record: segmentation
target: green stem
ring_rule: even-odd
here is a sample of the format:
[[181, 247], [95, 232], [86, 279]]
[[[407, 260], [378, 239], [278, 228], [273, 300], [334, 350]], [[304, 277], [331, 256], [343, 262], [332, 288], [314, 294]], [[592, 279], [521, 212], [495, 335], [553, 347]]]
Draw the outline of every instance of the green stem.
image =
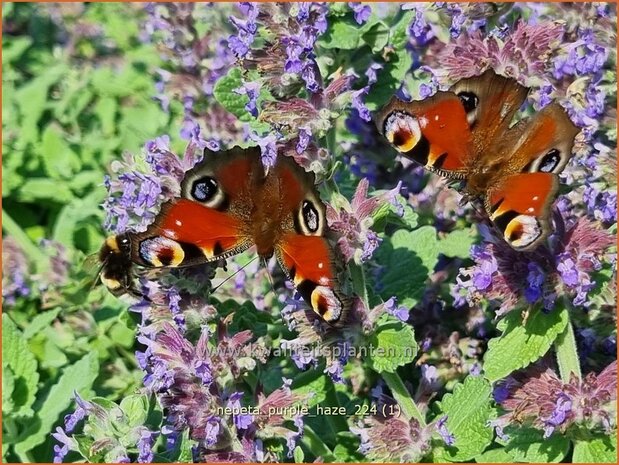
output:
[[[424, 416], [416, 405], [397, 372], [391, 373], [383, 372], [381, 375], [389, 387], [392, 393], [394, 398], [400, 406], [405, 416], [408, 420], [415, 418], [419, 423], [421, 427], [425, 427], [426, 424]], [[349, 267], [353, 284], [354, 291], [362, 300], [365, 306], [369, 308], [367, 289], [365, 282], [364, 270], [362, 266], [352, 263]]]
[[309, 426], [305, 425], [304, 428], [304, 432], [302, 442], [308, 449], [310, 451], [318, 457], [321, 457], [325, 463], [332, 462], [336, 461], [334, 454], [322, 440]]
[[36, 245], [31, 240], [19, 225], [9, 216], [3, 208], [2, 213], [2, 229], [17, 242], [29, 259], [34, 263], [38, 270], [48, 261], [46, 257]]
[[[341, 431], [349, 431], [349, 426], [344, 416], [338, 415], [330, 415], [327, 420], [331, 422], [335, 434]], [[335, 387], [335, 385], [331, 382], [329, 387], [327, 387], [325, 394], [325, 401], [324, 405], [327, 405], [331, 407], [335, 407], [339, 409], [340, 405]]]
[[349, 266], [350, 273], [352, 281], [354, 291], [362, 300], [364, 305], [369, 309], [369, 300], [367, 290], [365, 283], [365, 275], [364, 270], [362, 265], [359, 265], [353, 262], [351, 262]]
[[424, 416], [414, 402], [399, 375], [395, 372], [393, 373], [383, 372], [381, 375], [389, 387], [392, 393], [394, 398], [398, 403], [402, 409], [404, 415], [408, 420], [415, 418], [419, 423], [421, 427], [425, 427], [426, 424]]
[[563, 382], [568, 383], [572, 374], [575, 374], [579, 379], [582, 377], [576, 342], [573, 327], [569, 318], [567, 325], [563, 333], [559, 335], [555, 341], [555, 350], [561, 378]]

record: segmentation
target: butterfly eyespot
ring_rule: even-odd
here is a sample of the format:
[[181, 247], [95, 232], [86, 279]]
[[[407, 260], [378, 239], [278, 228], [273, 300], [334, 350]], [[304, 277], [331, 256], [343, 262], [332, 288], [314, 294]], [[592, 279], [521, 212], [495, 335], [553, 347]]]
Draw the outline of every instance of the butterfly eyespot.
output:
[[384, 126], [384, 134], [391, 144], [392, 143], [397, 150], [403, 153], [409, 152], [414, 149], [422, 138], [420, 124], [417, 118], [403, 112], [396, 111], [387, 117]]
[[477, 112], [479, 103], [479, 99], [477, 95], [472, 92], [463, 91], [457, 94], [462, 104], [467, 116], [467, 121], [470, 126], [473, 126], [476, 121], [477, 117]]
[[318, 212], [311, 202], [307, 201], [303, 201], [302, 209], [302, 213], [304, 222], [308, 229], [312, 232], [317, 232], [319, 225], [319, 219]]
[[460, 99], [467, 114], [475, 110], [478, 106], [479, 102], [479, 98], [474, 93], [465, 91], [457, 94]]
[[216, 194], [218, 189], [218, 185], [216, 181], [212, 178], [207, 176], [197, 180], [193, 183], [191, 192], [194, 198], [199, 201], [204, 202], [210, 201]]
[[342, 303], [339, 298], [335, 295], [334, 291], [328, 287], [324, 286], [318, 286], [311, 292], [311, 301], [312, 309], [326, 321], [329, 323], [336, 323], [342, 315]]
[[171, 239], [159, 236], [143, 240], [139, 246], [139, 254], [142, 260], [152, 266], [161, 267], [171, 266], [172, 267], [178, 266], [185, 259], [185, 253], [181, 245], [177, 242]]
[[548, 172], [553, 172], [560, 163], [561, 159], [560, 152], [556, 149], [552, 149], [543, 156], [539, 164], [538, 171], [543, 172], [550, 173]]
[[225, 205], [225, 196], [218, 183], [215, 179], [209, 176], [205, 176], [194, 181], [191, 185], [190, 195], [196, 200], [212, 208], [220, 208]]
[[322, 233], [324, 221], [324, 215], [322, 210], [318, 208], [316, 204], [311, 199], [307, 199], [302, 202], [295, 219], [295, 227], [300, 234], [307, 235], [321, 235]]

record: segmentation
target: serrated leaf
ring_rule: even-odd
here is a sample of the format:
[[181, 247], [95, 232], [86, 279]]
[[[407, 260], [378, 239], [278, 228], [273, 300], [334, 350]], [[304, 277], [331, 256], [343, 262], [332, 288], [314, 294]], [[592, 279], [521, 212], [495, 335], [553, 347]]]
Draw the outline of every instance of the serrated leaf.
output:
[[384, 271], [379, 278], [382, 284], [381, 296], [386, 300], [392, 296], [396, 296], [400, 304], [410, 307], [414, 306], [422, 296], [425, 290], [425, 283], [429, 275], [434, 269], [438, 260], [439, 246], [435, 229], [430, 226], [425, 226], [413, 231], [397, 230], [391, 238], [385, 239], [377, 251], [377, 258], [380, 265], [384, 266]]
[[568, 312], [564, 307], [558, 308], [547, 314], [543, 312], [540, 307], [536, 307], [530, 311], [526, 324], [522, 325], [522, 314], [517, 311], [510, 312], [499, 325], [499, 329], [504, 328], [503, 333], [500, 337], [491, 339], [488, 344], [488, 349], [484, 358], [484, 374], [492, 382], [503, 378], [515, 370], [523, 368], [542, 357], [549, 349], [559, 334], [563, 332], [568, 322]]
[[34, 202], [40, 200], [50, 201], [51, 200], [56, 201], [59, 203], [67, 203], [73, 199], [73, 194], [66, 183], [61, 183], [48, 178], [29, 178], [19, 188], [19, 192], [18, 197], [20, 201], [25, 203]]
[[11, 369], [8, 363], [3, 363], [2, 368], [2, 412], [5, 416], [13, 413], [14, 409], [14, 403], [12, 397], [15, 385], [15, 378]]
[[234, 115], [241, 121], [247, 122], [256, 119], [245, 109], [245, 105], [249, 102], [249, 98], [245, 95], [238, 94], [233, 91], [243, 86], [242, 71], [238, 68], [231, 68], [226, 76], [221, 77], [216, 83], [214, 87], [213, 94], [216, 100], [227, 110]]
[[24, 338], [29, 339], [37, 334], [49, 326], [59, 314], [61, 308], [57, 308], [52, 310], [41, 313], [37, 315], [31, 320], [29, 324], [25, 329], [23, 333]]
[[37, 421], [33, 422], [20, 436], [21, 441], [15, 445], [15, 453], [24, 461], [31, 461], [28, 454], [35, 447], [45, 441], [54, 424], [58, 421], [60, 414], [69, 407], [72, 401], [72, 395], [73, 391], [83, 392], [91, 387], [99, 372], [98, 356], [96, 352], [91, 352], [73, 364], [65, 368], [57, 382], [52, 387], [37, 414]]
[[463, 461], [470, 460], [477, 456], [491, 443], [493, 436], [493, 429], [487, 424], [493, 413], [491, 405], [491, 387], [487, 380], [480, 376], [468, 376], [463, 383], [457, 384], [451, 394], [446, 394], [439, 404], [441, 415], [447, 415], [448, 419], [446, 423], [447, 430], [456, 438], [453, 446], [447, 446], [443, 449], [441, 458], [450, 461]]
[[387, 320], [387, 323], [379, 325], [369, 340], [371, 348], [369, 352], [370, 358], [370, 367], [379, 373], [384, 372], [393, 373], [399, 367], [412, 362], [418, 351], [418, 347], [415, 340], [413, 327], [400, 321]]
[[75, 246], [75, 234], [80, 224], [84, 224], [89, 217], [100, 219], [103, 217], [103, 212], [97, 205], [103, 200], [104, 194], [103, 189], [97, 189], [85, 198], [74, 198], [63, 207], [55, 223], [53, 230], [53, 239], [63, 244], [68, 245]]
[[586, 440], [575, 440], [574, 447], [572, 458], [572, 463], [617, 463], [617, 435], [615, 430], [610, 436], [602, 435], [597, 435]]
[[39, 378], [36, 359], [30, 350], [26, 340], [13, 321], [7, 314], [2, 314], [2, 359], [3, 363], [9, 366], [12, 372], [14, 386], [12, 399], [14, 406], [14, 415], [19, 416], [30, 416], [33, 414], [31, 407], [34, 402]]
[[148, 396], [135, 394], [123, 398], [120, 404], [120, 408], [124, 413], [127, 419], [128, 427], [134, 427], [144, 424], [148, 414], [149, 404]]
[[440, 253], [446, 256], [451, 257], [470, 258], [470, 249], [476, 240], [476, 236], [473, 232], [473, 229], [468, 229], [466, 230], [457, 230], [450, 233], [439, 241]]
[[66, 137], [56, 126], [50, 125], [43, 131], [41, 143], [38, 150], [43, 165], [48, 176], [53, 179], [69, 179], [81, 168], [81, 161], [75, 152], [69, 146], [65, 141]]
[[543, 432], [537, 429], [529, 427], [507, 427], [504, 431], [509, 438], [509, 441], [500, 441], [505, 447], [505, 452], [511, 457], [513, 462], [534, 463], [555, 463], [560, 462], [564, 459], [568, 452], [570, 447], [570, 440], [566, 437], [559, 434], [554, 434], [548, 438], [543, 438]]
[[362, 32], [360, 26], [355, 22], [349, 18], [344, 18], [342, 17], [330, 22], [329, 27], [325, 33], [320, 38], [318, 44], [322, 47], [328, 49], [338, 49], [351, 50], [357, 48], [360, 40]]

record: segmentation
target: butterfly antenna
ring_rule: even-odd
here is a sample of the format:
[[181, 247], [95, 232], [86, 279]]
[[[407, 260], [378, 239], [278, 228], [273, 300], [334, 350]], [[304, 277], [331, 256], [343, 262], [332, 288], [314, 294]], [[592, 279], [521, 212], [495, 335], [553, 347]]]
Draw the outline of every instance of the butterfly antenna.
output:
[[257, 256], [255, 256], [244, 265], [242, 266], [237, 270], [233, 273], [228, 276], [221, 282], [215, 287], [211, 290], [211, 293], [213, 293], [223, 285], [243, 270], [257, 258]]

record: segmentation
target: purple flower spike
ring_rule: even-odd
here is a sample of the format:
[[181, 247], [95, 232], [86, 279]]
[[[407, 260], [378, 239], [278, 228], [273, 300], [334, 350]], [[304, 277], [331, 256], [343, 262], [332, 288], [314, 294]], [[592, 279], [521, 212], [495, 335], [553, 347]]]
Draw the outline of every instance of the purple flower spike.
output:
[[353, 8], [354, 17], [355, 21], [360, 25], [364, 24], [368, 20], [371, 15], [372, 10], [369, 5], [363, 5], [358, 2], [348, 2], [349, 7]]
[[443, 416], [436, 422], [436, 427], [439, 433], [446, 445], [451, 446], [455, 444], [455, 437], [449, 432], [447, 428], [446, 423], [448, 419], [448, 416]]

